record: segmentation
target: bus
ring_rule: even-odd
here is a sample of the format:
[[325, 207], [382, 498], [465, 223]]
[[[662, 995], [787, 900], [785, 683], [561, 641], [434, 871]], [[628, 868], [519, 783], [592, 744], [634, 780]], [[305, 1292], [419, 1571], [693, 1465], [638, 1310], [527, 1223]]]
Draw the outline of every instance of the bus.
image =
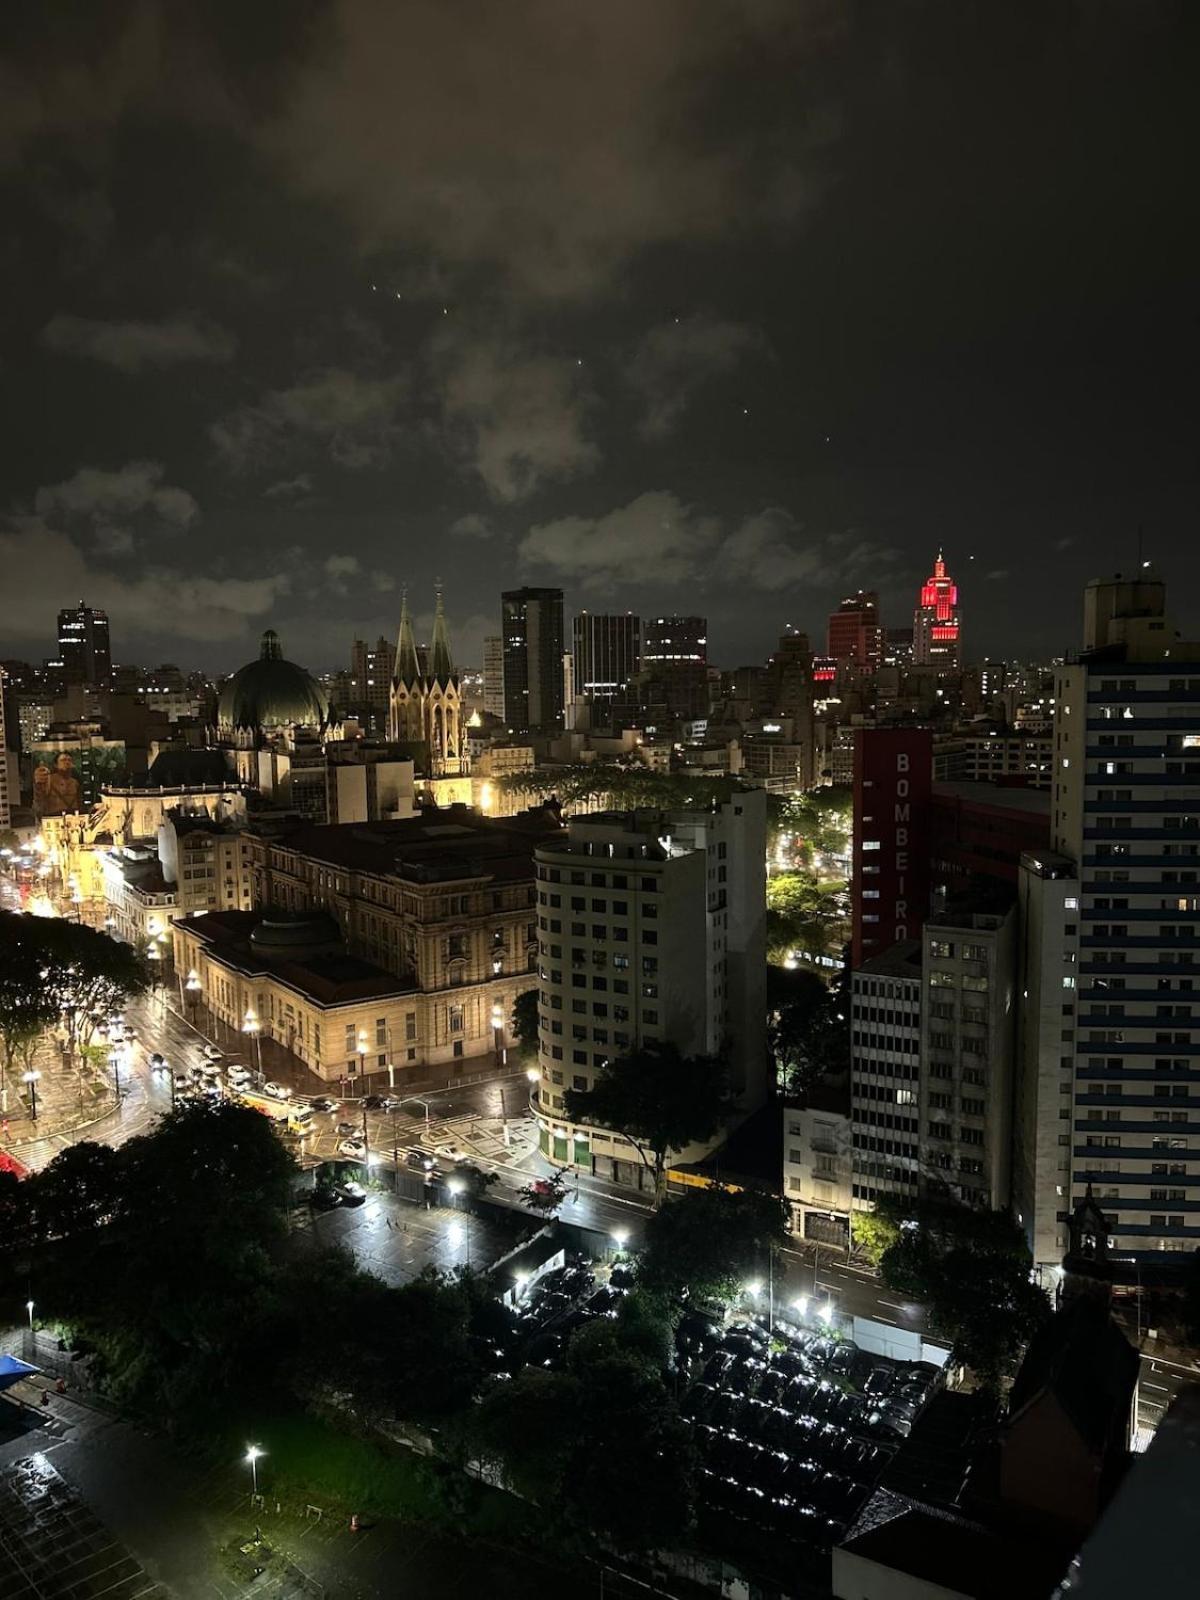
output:
[[311, 1106], [293, 1104], [278, 1100], [253, 1090], [243, 1090], [235, 1095], [236, 1101], [268, 1116], [279, 1125], [286, 1124], [287, 1132], [304, 1138], [312, 1132], [314, 1116]]

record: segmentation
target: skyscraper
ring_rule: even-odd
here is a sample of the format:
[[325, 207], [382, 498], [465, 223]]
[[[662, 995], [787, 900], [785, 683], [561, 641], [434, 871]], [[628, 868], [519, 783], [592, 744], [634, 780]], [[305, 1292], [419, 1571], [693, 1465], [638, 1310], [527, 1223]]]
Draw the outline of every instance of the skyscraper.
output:
[[57, 634], [63, 681], [67, 683], [80, 683], [99, 688], [111, 687], [112, 665], [108, 616], [105, 612], [93, 609], [81, 600], [76, 608], [59, 610]]
[[645, 620], [642, 632], [642, 664], [646, 669], [669, 663], [707, 664], [707, 623], [704, 617], [672, 615]]
[[1029, 1229], [1037, 1263], [1046, 1269], [1061, 1251], [1070, 1209], [1090, 1191], [1108, 1218], [1114, 1250], [1138, 1257], [1200, 1246], [1194, 1184], [1200, 1176], [1200, 829], [1200, 643], [1181, 640], [1165, 617], [1163, 586], [1155, 580], [1116, 579], [1089, 584], [1086, 597], [1084, 650], [1077, 664], [1056, 667], [1051, 852], [1023, 856], [1021, 891], [1027, 926], [1018, 1090], [1015, 1206]]
[[504, 695], [504, 661], [503, 640], [501, 636], [489, 636], [484, 638], [483, 675], [484, 711], [502, 720], [505, 714]]
[[386, 728], [389, 711], [391, 682], [395, 664], [395, 649], [385, 638], [379, 637], [373, 646], [360, 639], [353, 640], [351, 658], [351, 686], [352, 702], [347, 709], [355, 715], [363, 718], [369, 733], [382, 736]]
[[937, 667], [949, 671], [957, 670], [961, 662], [961, 621], [958, 608], [958, 587], [947, 573], [942, 551], [939, 550], [930, 576], [922, 586], [914, 615], [913, 638], [913, 663], [917, 666]]
[[505, 722], [513, 732], [560, 732], [564, 726], [563, 623], [563, 590], [551, 588], [523, 588], [502, 594], [502, 625]]
[[863, 672], [875, 672], [881, 664], [883, 632], [880, 624], [877, 592], [861, 591], [842, 600], [837, 609], [829, 614], [827, 634], [827, 654], [842, 667], [851, 667]]
[[593, 725], [604, 721], [611, 711], [614, 701], [621, 698], [638, 670], [641, 642], [641, 620], [632, 614], [596, 614], [585, 612], [574, 617], [573, 631], [574, 690], [576, 695], [588, 702], [592, 711]]

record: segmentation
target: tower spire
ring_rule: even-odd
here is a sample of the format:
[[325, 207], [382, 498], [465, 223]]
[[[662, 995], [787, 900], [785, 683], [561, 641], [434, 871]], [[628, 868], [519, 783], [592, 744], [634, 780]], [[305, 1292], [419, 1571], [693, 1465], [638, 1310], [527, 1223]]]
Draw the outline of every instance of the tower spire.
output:
[[394, 671], [397, 680], [407, 685], [414, 683], [419, 676], [419, 666], [417, 654], [407, 602], [407, 587], [402, 589], [401, 610]]
[[436, 581], [436, 594], [435, 613], [429, 659], [429, 676], [436, 681], [445, 682], [454, 675], [454, 667], [445, 615], [442, 583], [439, 577]]

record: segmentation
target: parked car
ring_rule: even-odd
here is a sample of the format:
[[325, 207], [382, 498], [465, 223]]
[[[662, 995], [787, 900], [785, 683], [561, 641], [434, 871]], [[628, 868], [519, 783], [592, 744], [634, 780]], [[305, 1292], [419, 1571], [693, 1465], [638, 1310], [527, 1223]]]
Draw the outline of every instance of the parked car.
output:
[[361, 1109], [369, 1111], [375, 1111], [383, 1109], [385, 1101], [383, 1096], [379, 1094], [368, 1094], [361, 1099]]
[[328, 1096], [321, 1095], [310, 1100], [310, 1105], [315, 1112], [326, 1113], [337, 1113], [340, 1109], [340, 1103]]
[[244, 1066], [234, 1064], [227, 1067], [225, 1074], [228, 1083], [235, 1088], [245, 1088], [251, 1083], [252, 1075]]
[[467, 1154], [466, 1150], [451, 1142], [435, 1146], [434, 1155], [437, 1160], [449, 1163], [455, 1163], [466, 1158]]
[[383, 1097], [382, 1109], [386, 1112], [399, 1112], [403, 1107], [404, 1102], [402, 1097], [390, 1094]]
[[405, 1162], [408, 1167], [418, 1170], [432, 1171], [435, 1164], [434, 1157], [427, 1151], [419, 1147], [412, 1147], [405, 1152]]
[[347, 1207], [354, 1207], [361, 1206], [366, 1200], [366, 1191], [359, 1183], [349, 1180], [334, 1187], [335, 1191], [339, 1196], [342, 1204]]
[[361, 1130], [357, 1123], [349, 1121], [342, 1121], [336, 1124], [335, 1132], [338, 1136], [344, 1138], [361, 1137]]
[[192, 1081], [187, 1073], [179, 1072], [175, 1072], [172, 1079], [174, 1089], [178, 1092], [190, 1090]]
[[282, 1101], [291, 1097], [291, 1089], [272, 1081], [266, 1081], [263, 1086], [263, 1093], [269, 1097]]
[[332, 1210], [343, 1204], [343, 1197], [338, 1187], [324, 1185], [314, 1188], [308, 1201], [316, 1210]]
[[223, 1058], [223, 1052], [217, 1047], [210, 1043], [206, 1043], [202, 1048], [202, 1054], [210, 1060], [220, 1062]]
[[342, 1138], [338, 1146], [338, 1153], [343, 1156], [355, 1159], [364, 1159], [367, 1153], [366, 1141], [360, 1136]]

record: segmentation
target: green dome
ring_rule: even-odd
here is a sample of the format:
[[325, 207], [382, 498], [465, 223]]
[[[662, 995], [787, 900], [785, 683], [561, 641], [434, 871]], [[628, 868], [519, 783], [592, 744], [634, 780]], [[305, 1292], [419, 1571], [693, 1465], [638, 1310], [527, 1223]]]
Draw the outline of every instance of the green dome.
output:
[[240, 668], [221, 690], [217, 720], [222, 729], [264, 731], [296, 724], [322, 726], [329, 720], [330, 708], [326, 693], [303, 668], [283, 658], [277, 634], [270, 630], [263, 634], [259, 659]]

